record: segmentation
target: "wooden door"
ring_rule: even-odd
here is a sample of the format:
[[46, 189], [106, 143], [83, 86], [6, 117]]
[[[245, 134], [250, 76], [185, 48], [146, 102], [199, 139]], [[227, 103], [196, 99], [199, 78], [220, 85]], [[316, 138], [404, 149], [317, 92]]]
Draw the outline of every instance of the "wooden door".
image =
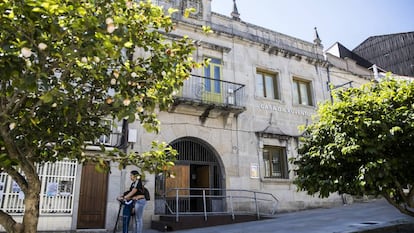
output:
[[197, 188], [210, 188], [210, 175], [209, 170], [210, 170], [209, 166], [205, 165], [207, 166], [202, 166], [198, 167], [196, 172], [197, 174]]
[[167, 190], [166, 196], [169, 197], [174, 197], [176, 196], [176, 192], [170, 191], [168, 191], [174, 188], [185, 188], [185, 190], [183, 190], [179, 191], [179, 195], [189, 195], [190, 181], [190, 177], [189, 179], [190, 173], [190, 166], [188, 165], [175, 165], [172, 169], [172, 174], [176, 175], [175, 176], [174, 178], [168, 177], [167, 176], [166, 183], [166, 192]]
[[105, 221], [107, 201], [108, 173], [100, 173], [95, 170], [95, 164], [91, 163], [83, 166], [82, 171], [81, 184], [78, 210], [78, 214], [77, 229], [105, 229]]

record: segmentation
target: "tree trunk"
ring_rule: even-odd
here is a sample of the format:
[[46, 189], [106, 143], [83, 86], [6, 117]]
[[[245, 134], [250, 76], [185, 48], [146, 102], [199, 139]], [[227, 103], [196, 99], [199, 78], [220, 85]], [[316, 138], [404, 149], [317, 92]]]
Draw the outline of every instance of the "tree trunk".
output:
[[28, 190], [29, 190], [25, 195], [25, 200], [24, 204], [25, 206], [25, 210], [23, 218], [23, 223], [24, 233], [36, 233], [38, 224], [40, 199], [40, 189], [41, 185], [40, 181], [36, 175], [33, 177], [29, 177], [28, 175], [29, 186]]
[[39, 181], [29, 186], [29, 192], [25, 193], [24, 204], [25, 208], [23, 218], [23, 222], [21, 223], [16, 222], [10, 215], [0, 210], [0, 221], [1, 225], [5, 228], [6, 232], [11, 233], [36, 233], [38, 224], [39, 213], [40, 193], [40, 181]]
[[39, 192], [35, 193], [31, 191], [29, 195], [25, 196], [25, 210], [23, 220], [24, 233], [36, 233], [37, 231], [38, 222], [39, 214], [39, 203], [40, 201]]
[[0, 223], [3, 227], [8, 233], [36, 233], [38, 224], [39, 212], [40, 195], [40, 191], [41, 183], [36, 174], [29, 175], [27, 172], [26, 179], [28, 182], [27, 188], [23, 189], [25, 197], [24, 198], [24, 212], [23, 219], [22, 223], [19, 223], [14, 220], [11, 215], [5, 212], [0, 210]]

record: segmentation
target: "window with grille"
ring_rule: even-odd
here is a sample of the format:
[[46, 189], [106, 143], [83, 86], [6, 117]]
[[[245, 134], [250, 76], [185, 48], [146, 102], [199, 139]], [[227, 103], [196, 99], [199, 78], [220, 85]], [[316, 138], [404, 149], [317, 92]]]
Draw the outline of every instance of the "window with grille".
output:
[[286, 155], [286, 151], [284, 147], [270, 146], [265, 146], [263, 150], [263, 156], [265, 172], [265, 178], [280, 178], [287, 179], [289, 178], [288, 173], [288, 167]]
[[[46, 163], [41, 166], [37, 165], [37, 169], [41, 182], [40, 205], [40, 213], [43, 214], [53, 213], [72, 214], [73, 210], [74, 193], [74, 189], [77, 167], [77, 162], [70, 160], [63, 160], [53, 163]], [[24, 209], [24, 195], [17, 183], [6, 173], [0, 173], [0, 209], [9, 213], [23, 213]]]
[[311, 83], [310, 81], [306, 81], [294, 78], [293, 81], [293, 103], [295, 104], [302, 105], [313, 106], [312, 94], [311, 89]]
[[271, 99], [280, 99], [278, 88], [278, 84], [277, 75], [276, 73], [265, 72], [261, 71], [257, 71], [256, 76], [256, 96]]
[[[112, 137], [115, 136], [111, 133], [111, 134], [106, 135], [102, 135], [97, 139], [95, 143], [98, 144], [108, 145], [108, 146], [112, 145], [113, 138], [112, 140]], [[113, 132], [114, 128], [113, 130], [114, 123], [113, 121], [108, 119], [104, 119], [103, 122], [104, 125], [110, 128], [111, 132], [112, 132]]]

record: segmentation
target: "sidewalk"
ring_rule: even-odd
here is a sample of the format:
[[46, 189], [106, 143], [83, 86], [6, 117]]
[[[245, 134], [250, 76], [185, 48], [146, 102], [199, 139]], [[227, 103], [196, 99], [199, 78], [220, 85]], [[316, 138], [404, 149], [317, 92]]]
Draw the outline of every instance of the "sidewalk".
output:
[[[414, 224], [414, 218], [403, 214], [384, 200], [380, 199], [361, 203], [355, 203], [339, 207], [324, 209], [315, 209], [296, 212], [276, 214], [276, 217], [272, 219], [234, 224], [203, 228], [175, 231], [177, 233], [275, 233], [341, 233], [364, 232], [380, 233], [402, 232], [407, 233], [412, 231], [402, 231], [396, 228], [399, 224]], [[146, 228], [145, 233], [158, 233], [158, 231]]]

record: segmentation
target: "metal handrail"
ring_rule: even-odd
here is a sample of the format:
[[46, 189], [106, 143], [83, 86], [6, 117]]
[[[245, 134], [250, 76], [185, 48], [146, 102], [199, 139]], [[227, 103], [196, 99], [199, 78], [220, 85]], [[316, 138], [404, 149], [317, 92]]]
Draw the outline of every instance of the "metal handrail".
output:
[[[176, 219], [178, 223], [180, 215], [186, 215], [190, 214], [193, 215], [202, 214], [206, 222], [209, 214], [227, 213], [231, 214], [233, 221], [235, 218], [236, 209], [234, 206], [235, 200], [240, 199], [244, 199], [251, 200], [254, 205], [254, 212], [259, 220], [262, 213], [260, 213], [259, 202], [271, 202], [272, 204], [270, 215], [275, 215], [279, 201], [272, 193], [251, 190], [241, 189], [230, 189], [208, 188], [174, 188], [166, 191], [163, 197], [165, 206], [170, 214], [175, 215]], [[188, 211], [184, 212], [180, 212], [180, 199], [185, 199], [188, 198], [201, 198], [203, 204], [203, 208], [202, 212], [194, 212]], [[219, 212], [207, 211], [207, 198], [222, 198], [228, 200], [229, 210]], [[175, 205], [175, 212], [167, 202], [167, 197], [171, 198], [174, 196], [168, 196], [169, 193], [174, 193]], [[184, 195], [180, 194], [180, 191], [187, 191], [191, 194], [191, 191], [201, 191], [201, 194], [195, 195], [194, 194]], [[215, 191], [220, 191], [221, 193], [225, 193], [225, 195], [212, 195], [206, 193], [211, 193]]]

